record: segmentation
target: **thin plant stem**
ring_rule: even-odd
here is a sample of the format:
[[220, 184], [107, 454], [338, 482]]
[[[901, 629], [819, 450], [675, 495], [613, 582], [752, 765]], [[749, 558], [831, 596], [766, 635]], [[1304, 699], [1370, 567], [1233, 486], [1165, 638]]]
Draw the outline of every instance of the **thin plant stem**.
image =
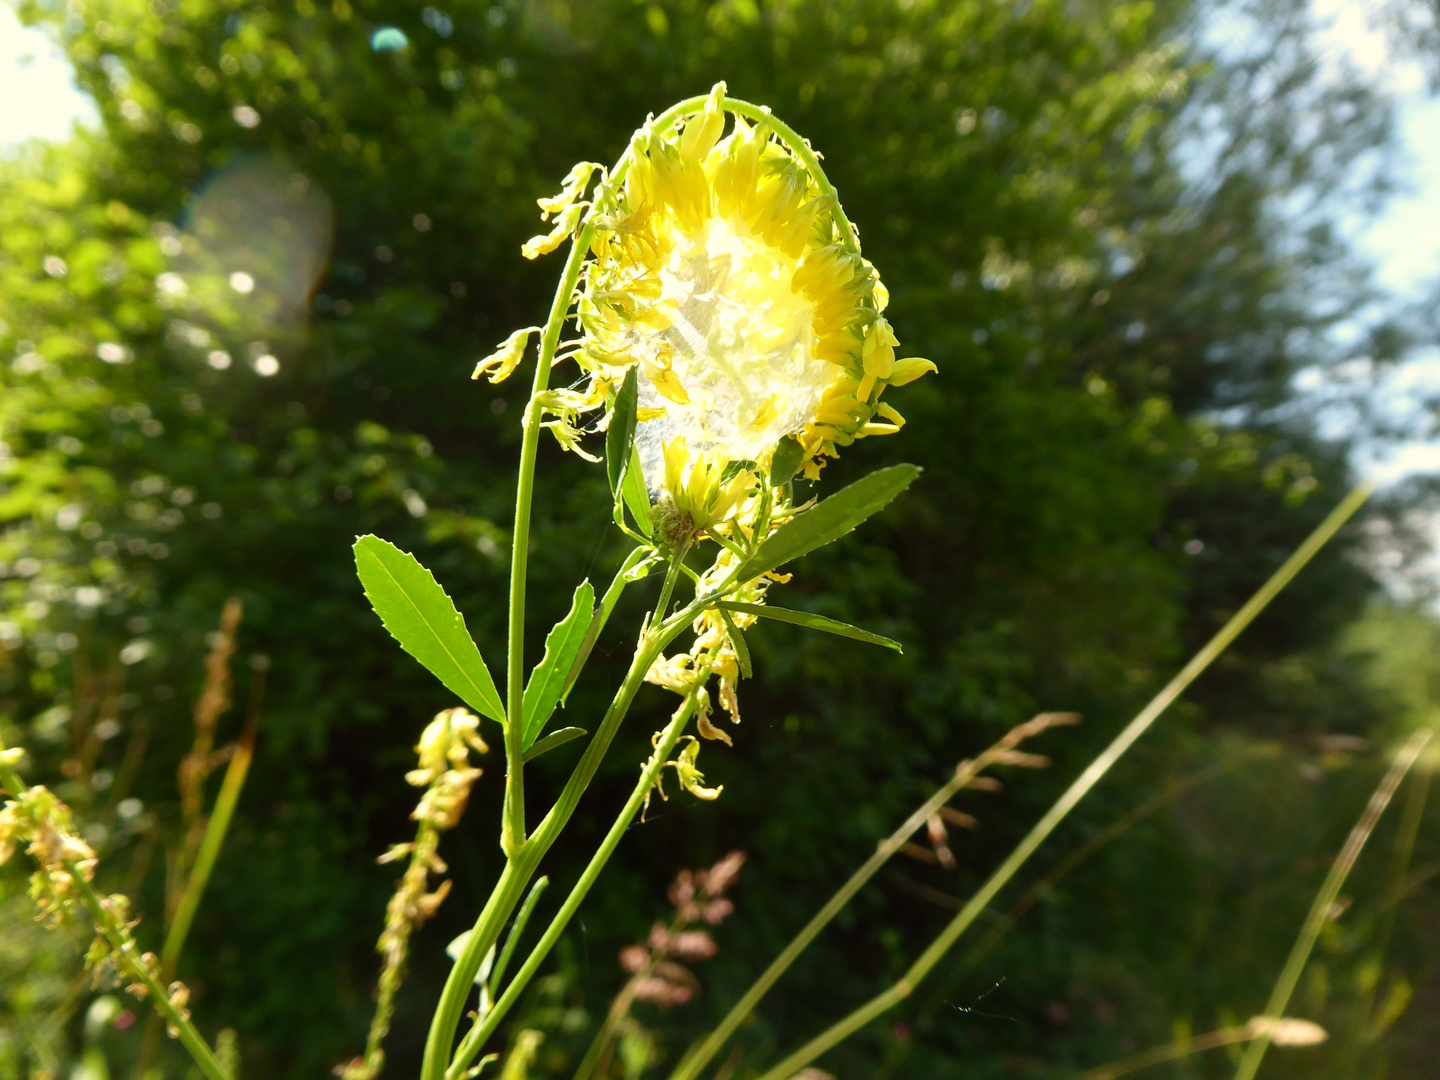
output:
[[539, 863], [564, 828], [594, 776], [653, 661], [707, 603], [713, 603], [714, 595], [698, 597], [669, 620], [645, 630], [625, 677], [596, 732], [551, 809], [537, 827], [522, 851], [509, 859], [477, 920], [467, 944], [450, 972], [432, 1020], [422, 1064], [421, 1080], [440, 1080], [444, 1077], [455, 1032], [485, 952], [494, 944]]
[[463, 1041], [445, 1075], [446, 1080], [458, 1080], [511, 1008], [556, 943], [637, 815], [695, 710], [699, 689], [690, 693], [662, 732], [629, 797], [579, 879], [514, 978], [489, 1012], [479, 1019]]
[[201, 841], [194, 864], [187, 877], [161, 952], [161, 971], [164, 978], [171, 978], [177, 969], [180, 954], [217, 858], [224, 841], [253, 758], [257, 728], [253, 716], [245, 726], [228, 765], [221, 787]]
[[518, 477], [512, 549], [509, 601], [507, 689], [507, 719], [504, 739], [507, 763], [502, 848], [509, 858], [517, 856], [526, 839], [523, 778], [523, 696], [525, 605], [531, 508], [542, 407], [540, 396], [547, 388], [556, 348], [588, 248], [591, 229], [587, 228], [572, 244], [543, 333], [530, 396], [522, 421], [522, 443]]
[[1140, 737], [1254, 619], [1368, 498], [1373, 486], [1366, 482], [1347, 495], [1276, 572], [1121, 732], [1104, 751], [1099, 754], [1015, 848], [899, 981], [785, 1058], [780, 1064], [762, 1074], [759, 1080], [786, 1080], [814, 1059], [910, 995], [919, 981], [930, 971], [1066, 817]]
[[[129, 963], [121, 969], [125, 976], [135, 980], [144, 986], [156, 1009], [173, 1029], [197, 1065], [209, 1080], [233, 1080], [221, 1066], [205, 1041], [187, 1017], [171, 1004], [166, 988], [144, 963]], [[62, 859], [62, 863], [80, 895], [81, 901], [93, 919], [98, 930], [107, 940], [118, 957], [135, 957], [139, 951], [128, 930], [107, 907], [91, 882], [73, 859]], [[0, 760], [0, 783], [18, 798], [29, 789], [11, 765]]]
[[550, 883], [548, 877], [542, 876], [536, 880], [526, 897], [512, 925], [504, 945], [490, 973], [489, 980], [492, 990], [498, 986], [518, 945], [519, 940], [525, 929], [541, 896]]
[[655, 618], [663, 622], [666, 617], [667, 611], [679, 573], [684, 564], [684, 560], [689, 548], [689, 543], [684, 543], [676, 547], [672, 554], [666, 576], [655, 609]]
[[[1432, 781], [1432, 770], [1422, 766], [1409, 789], [1392, 853], [1391, 866], [1374, 949], [1375, 963], [1382, 964], [1387, 953], [1404, 887]], [[1356, 1072], [1365, 1045], [1380, 981], [1378, 976], [1362, 993], [1352, 1012], [1352, 1019], [1346, 1047], [1339, 1055], [1340, 1075], [1351, 1075]]]
[[1072, 720], [1065, 714], [1044, 714], [1034, 720], [1015, 729], [975, 759], [963, 762], [958, 766], [952, 779], [942, 786], [892, 833], [786, 946], [709, 1035], [682, 1060], [671, 1075], [671, 1080], [693, 1080], [710, 1062], [774, 984], [824, 928], [891, 857], [942, 807], [986, 769], [1024, 739], [1054, 724]]
[[956, 968], [956, 974], [970, 969], [1003, 938], [1024, 915], [1062, 880], [1102, 849], [1141, 821], [1196, 787], [1206, 784], [1234, 767], [1234, 760], [1221, 760], [1208, 766], [1154, 794], [1113, 821], [1084, 844], [1072, 852], [1021, 896]]
[[[1351, 832], [1316, 896], [1286, 963], [1272, 991], [1264, 1013], [1266, 1017], [1277, 1019], [1283, 1016], [1321, 930], [1327, 920], [1344, 883], [1369, 837], [1389, 803], [1395, 791], [1432, 735], [1429, 731], [1418, 731], [1404, 744]], [[1253, 1080], [1272, 1039], [1267, 1027], [1248, 1046], [1235, 1073], [1235, 1080]]]
[[1202, 1035], [1175, 1041], [1087, 1071], [1081, 1074], [1078, 1080], [1112, 1080], [1140, 1069], [1185, 1057], [1208, 1050], [1246, 1041], [1258, 1037], [1256, 1030], [1249, 1025], [1239, 1025], [1221, 1029]]

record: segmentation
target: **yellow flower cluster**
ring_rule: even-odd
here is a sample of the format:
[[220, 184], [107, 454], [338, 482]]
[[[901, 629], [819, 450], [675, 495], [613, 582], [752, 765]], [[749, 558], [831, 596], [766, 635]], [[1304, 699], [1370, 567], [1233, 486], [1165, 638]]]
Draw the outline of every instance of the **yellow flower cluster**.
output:
[[[599, 409], [630, 367], [641, 371], [638, 442], [648, 487], [679, 497], [677, 475], [691, 497], [697, 477], [720, 478], [714, 462], [753, 462], [742, 481], [750, 490], [766, 472], [780, 440], [795, 437], [802, 449], [795, 471], [816, 480], [826, 459], [857, 438], [896, 432], [905, 421], [880, 395], [936, 369], [928, 359], [896, 359], [896, 337], [883, 315], [887, 295], [873, 266], [863, 256], [827, 184], [774, 132], [768, 116], [753, 124], [735, 112], [733, 130], [725, 136], [727, 102], [724, 83], [715, 86], [701, 110], [663, 132], [650, 122], [638, 131], [614, 178], [590, 162], [575, 166], [558, 195], [539, 202], [554, 228], [524, 245], [527, 258], [555, 249], [584, 224], [592, 227], [590, 255], [580, 278], [577, 315], [584, 335], [569, 353], [589, 375], [588, 391], [568, 391], [563, 411], [544, 405], [559, 418], [548, 425], [567, 448], [578, 449], [581, 413]], [[497, 382], [515, 369], [530, 333], [522, 330], [476, 368]], [[715, 502], [732, 512], [740, 502], [728, 491]], [[602, 176], [590, 202], [582, 199], [592, 176]], [[673, 464], [683, 452], [690, 468]]]
[[586, 339], [577, 357], [595, 376], [611, 381], [633, 363], [642, 368], [641, 405], [648, 410], [639, 438], [667, 446], [678, 436], [691, 455], [712, 452], [765, 467], [784, 436], [798, 436], [804, 451], [800, 468], [812, 480], [835, 449], [863, 436], [896, 432], [904, 419], [879, 398], [888, 385], [903, 385], [935, 367], [924, 359], [895, 360], [895, 337], [884, 317], [885, 293], [873, 268], [840, 228], [835, 198], [763, 121], [753, 126], [736, 114], [733, 132], [723, 140], [725, 86], [718, 84], [703, 109], [674, 131], [641, 128], [632, 145], [623, 184], [601, 184], [591, 220], [596, 228], [578, 309]]

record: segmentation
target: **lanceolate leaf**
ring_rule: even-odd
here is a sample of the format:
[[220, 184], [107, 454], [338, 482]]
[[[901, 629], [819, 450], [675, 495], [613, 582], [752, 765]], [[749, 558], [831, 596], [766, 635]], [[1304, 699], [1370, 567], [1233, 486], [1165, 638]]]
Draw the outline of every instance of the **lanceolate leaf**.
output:
[[730, 612], [722, 606], [720, 614], [727, 630], [727, 635], [735, 653], [741, 677], [746, 678], [752, 677], [753, 669], [750, 654], [742, 632], [735, 623]]
[[757, 552], [741, 569], [740, 580], [747, 580], [810, 552], [844, 535], [885, 506], [908, 487], [921, 471], [919, 467], [906, 464], [879, 470], [850, 485], [792, 519], [761, 544]]
[[650, 501], [646, 487], [638, 448], [632, 443], [630, 461], [621, 480], [622, 494], [625, 503], [629, 508], [643, 534], [648, 538], [651, 534]]
[[605, 453], [607, 474], [612, 495], [618, 493], [622, 474], [630, 458], [637, 421], [638, 393], [638, 364], [633, 364], [629, 369], [616, 395], [606, 436], [606, 449]]
[[570, 612], [555, 626], [547, 637], [544, 656], [532, 671], [523, 696], [524, 728], [523, 748], [529, 750], [558, 705], [565, 690], [568, 678], [594, 615], [594, 591], [587, 579], [576, 589]]
[[527, 763], [549, 751], [587, 734], [587, 730], [577, 727], [566, 727], [557, 730], [546, 736], [537, 740], [524, 754], [522, 762]]
[[807, 612], [733, 601], [720, 601], [717, 606], [722, 612], [738, 612], [794, 624], [893, 649], [898, 652], [903, 652], [902, 646], [896, 641], [833, 619]]
[[402, 647], [472, 709], [503, 724], [506, 716], [495, 684], [453, 601], [430, 573], [412, 555], [373, 535], [360, 537], [353, 546], [358, 574], [368, 599], [384, 625]]

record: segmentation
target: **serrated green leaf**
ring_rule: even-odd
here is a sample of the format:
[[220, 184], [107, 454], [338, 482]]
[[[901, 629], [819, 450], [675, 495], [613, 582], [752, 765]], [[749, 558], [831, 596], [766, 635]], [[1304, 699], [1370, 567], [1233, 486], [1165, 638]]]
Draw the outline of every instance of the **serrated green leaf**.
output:
[[830, 618], [807, 612], [762, 605], [731, 601], [721, 601], [716, 605], [723, 612], [738, 612], [789, 623], [893, 649], [903, 653], [903, 648], [899, 642]]
[[629, 368], [612, 404], [610, 421], [607, 429], [605, 454], [607, 475], [612, 496], [618, 492], [624, 469], [630, 458], [637, 421], [638, 397], [638, 363]]
[[770, 486], [775, 487], [783, 486], [793, 478], [804, 460], [804, 449], [799, 440], [793, 436], [786, 436], [779, 441], [772, 455], [769, 479]]
[[632, 444], [630, 461], [621, 480], [623, 499], [636, 521], [643, 535], [649, 538], [652, 534], [649, 496], [645, 483], [638, 448]]
[[793, 518], [762, 543], [754, 556], [742, 566], [739, 580], [744, 581], [780, 566], [839, 538], [885, 506], [908, 487], [921, 471], [920, 467], [906, 464], [882, 469], [859, 480]]
[[544, 656], [532, 671], [523, 696], [524, 725], [523, 748], [529, 750], [559, 704], [573, 666], [594, 615], [594, 589], [586, 579], [575, 591], [570, 612], [555, 626], [547, 637]]
[[577, 727], [566, 727], [557, 730], [546, 736], [537, 740], [524, 754], [523, 763], [528, 763], [549, 751], [587, 734], [587, 730]]
[[386, 628], [401, 646], [473, 710], [503, 724], [506, 714], [493, 680], [453, 601], [427, 569], [408, 553], [373, 535], [359, 537], [353, 546], [357, 571], [369, 601]]

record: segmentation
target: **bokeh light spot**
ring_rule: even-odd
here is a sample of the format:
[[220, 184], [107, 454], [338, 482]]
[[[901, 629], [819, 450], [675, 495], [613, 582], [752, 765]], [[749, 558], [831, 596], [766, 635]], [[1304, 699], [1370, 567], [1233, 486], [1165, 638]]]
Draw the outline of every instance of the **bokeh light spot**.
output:
[[384, 27], [379, 29], [372, 35], [371, 42], [372, 50], [378, 53], [385, 52], [404, 51], [409, 45], [408, 39], [404, 32], [395, 27]]

